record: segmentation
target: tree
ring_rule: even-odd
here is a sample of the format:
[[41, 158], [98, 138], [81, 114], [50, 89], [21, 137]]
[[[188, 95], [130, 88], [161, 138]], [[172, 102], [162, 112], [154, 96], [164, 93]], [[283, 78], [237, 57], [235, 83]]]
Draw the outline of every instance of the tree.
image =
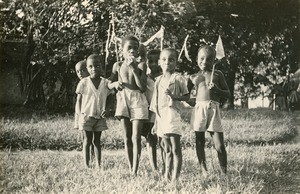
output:
[[295, 69], [300, 59], [296, 57], [295, 42], [298, 29], [297, 18], [297, 13], [298, 2], [294, 0], [288, 1], [281, 0], [267, 1], [252, 0], [248, 1], [228, 1], [224, 0], [220, 1], [206, 0], [208, 1], [194, 1], [195, 5], [198, 11], [198, 15], [203, 17], [206, 23], [210, 23], [206, 27], [207, 31], [213, 34], [219, 34], [222, 36], [226, 54], [226, 58], [219, 67], [225, 72], [232, 95], [230, 99], [231, 107], [236, 98], [245, 99], [249, 97], [255, 97], [259, 95], [261, 91], [257, 85], [257, 72], [266, 72], [262, 77], [263, 84], [270, 85], [277, 83], [284, 79], [286, 72], [286, 68]]
[[[272, 85], [283, 81], [288, 71], [293, 72], [298, 68], [299, 58], [297, 51], [299, 47], [299, 3], [295, 0], [276, 0], [263, 2], [259, 0], [237, 1], [223, 0], [219, 1], [209, 0], [202, 1], [194, 0], [183, 1], [179, 0], [134, 0], [130, 2], [125, 0], [119, 0], [101, 1], [95, 0], [75, 1], [71, 0], [61, 1], [48, 0], [45, 5], [38, 0], [23, 1], [19, 0], [12, 1], [4, 1], [1, 5], [1, 19], [0, 40], [26, 38], [30, 46], [22, 70], [25, 91], [28, 97], [25, 103], [29, 104], [45, 98], [45, 104], [49, 104], [53, 101], [56, 109], [72, 108], [73, 84], [76, 79], [73, 69], [76, 62], [85, 58], [92, 53], [104, 54], [109, 24], [113, 19], [115, 26], [115, 32], [118, 37], [122, 37], [128, 34], [134, 34], [142, 41], [146, 40], [159, 30], [161, 25], [165, 26], [164, 47], [172, 47], [180, 51], [186, 35], [190, 35], [188, 41], [189, 53], [193, 59], [192, 63], [182, 57], [183, 61], [177, 69], [181, 72], [194, 73], [197, 69], [196, 61], [197, 51], [202, 44], [208, 44], [215, 46], [218, 36], [221, 35], [225, 50], [226, 57], [216, 66], [223, 71], [227, 79], [231, 92], [230, 103], [232, 107], [235, 99], [245, 99], [245, 105], [247, 97], [255, 97], [261, 94], [259, 84]], [[110, 53], [107, 66], [108, 70], [116, 60], [114, 46], [109, 48]], [[160, 40], [156, 40], [146, 48], [148, 49], [159, 48]], [[60, 84], [59, 91], [54, 91], [55, 85]]]
[[[45, 4], [38, 1], [22, 1], [16, 0], [4, 5], [8, 11], [5, 13], [6, 18], [2, 20], [3, 31], [1, 31], [1, 40], [15, 38], [28, 38], [28, 44], [36, 49], [28, 54], [28, 60], [24, 61], [22, 70], [24, 77], [24, 90], [27, 94], [27, 98], [24, 103], [28, 105], [35, 103], [38, 100], [42, 100], [41, 95], [36, 95], [37, 91], [42, 91], [42, 94], [46, 93], [45, 104], [56, 109], [62, 109], [71, 107], [73, 90], [72, 83], [76, 79], [72, 71], [76, 62], [83, 59], [88, 55], [94, 52], [101, 53], [103, 45], [102, 37], [105, 37], [105, 28], [103, 28], [108, 19], [106, 17], [106, 4], [98, 4], [90, 3], [89, 5], [72, 1], [49, 1]], [[29, 75], [30, 69], [34, 69], [34, 75]], [[61, 86], [55, 92], [55, 85], [61, 84]], [[47, 90], [43, 91], [44, 86]]]

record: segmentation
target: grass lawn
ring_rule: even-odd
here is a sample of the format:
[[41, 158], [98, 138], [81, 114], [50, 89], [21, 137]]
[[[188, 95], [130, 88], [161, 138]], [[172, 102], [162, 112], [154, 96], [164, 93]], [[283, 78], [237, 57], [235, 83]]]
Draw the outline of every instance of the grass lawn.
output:
[[[81, 149], [81, 132], [77, 130], [73, 129], [73, 115], [51, 115], [38, 113], [28, 112], [22, 109], [1, 109], [0, 119], [0, 147], [5, 148], [30, 149], [43, 149], [60, 150], [58, 149], [68, 150]], [[279, 143], [286, 142], [292, 137], [296, 135], [295, 129], [291, 124], [292, 117], [289, 113], [274, 111], [267, 109], [259, 109], [257, 110], [245, 110], [223, 111], [223, 124], [225, 132], [225, 141], [230, 144], [242, 144], [255, 145]], [[122, 131], [117, 120], [113, 118], [107, 119], [109, 130], [102, 133], [102, 146], [107, 149], [118, 149], [123, 148], [124, 144], [123, 145]], [[188, 120], [190, 113], [190, 109], [182, 110], [182, 128], [183, 134], [181, 143], [183, 147], [194, 147], [194, 132], [189, 128]]]
[[[209, 171], [205, 177], [201, 172], [197, 160], [194, 145], [194, 134], [189, 127], [189, 121], [190, 109], [183, 109], [182, 114], [182, 125], [183, 135], [181, 140], [183, 148], [183, 163], [180, 180], [176, 184], [170, 183], [162, 178], [159, 172], [152, 172], [144, 146], [143, 148], [138, 176], [133, 178], [129, 172], [127, 162], [123, 148], [122, 131], [119, 126], [119, 122], [113, 118], [108, 119], [109, 130], [103, 132], [101, 140], [103, 148], [101, 169], [84, 169], [81, 151], [81, 132], [73, 129], [73, 115], [47, 114], [41, 111], [34, 111], [22, 108], [7, 107], [0, 110], [0, 158], [0, 193], [7, 193], [150, 193], [266, 193], [288, 193], [287, 185], [296, 185], [297, 177], [300, 171], [300, 151], [297, 144], [286, 144], [296, 133], [295, 127], [291, 125], [292, 115], [285, 112], [274, 111], [267, 109], [245, 110], [223, 111], [222, 115], [225, 132], [225, 138], [228, 155], [228, 175], [221, 175], [215, 150], [210, 146], [211, 138], [207, 138], [206, 152]], [[161, 161], [159, 156], [158, 166], [161, 166]]]
[[183, 150], [183, 166], [181, 176], [176, 185], [163, 180], [159, 173], [151, 170], [145, 150], [143, 149], [140, 166], [137, 177], [131, 177], [129, 174], [124, 151], [120, 150], [115, 151], [109, 150], [103, 150], [102, 165], [102, 169], [85, 169], [82, 164], [83, 163], [81, 152], [75, 151], [24, 151], [10, 152], [4, 151], [0, 153], [1, 159], [1, 193], [178, 193], [268, 193], [281, 190], [285, 188], [284, 181], [289, 181], [289, 173], [300, 169], [300, 153], [299, 149], [296, 145], [252, 146], [237, 145], [239, 146], [227, 146], [228, 156], [228, 175], [220, 175], [219, 167], [214, 149], [206, 148], [209, 173], [205, 178], [200, 171], [194, 150], [190, 148]]

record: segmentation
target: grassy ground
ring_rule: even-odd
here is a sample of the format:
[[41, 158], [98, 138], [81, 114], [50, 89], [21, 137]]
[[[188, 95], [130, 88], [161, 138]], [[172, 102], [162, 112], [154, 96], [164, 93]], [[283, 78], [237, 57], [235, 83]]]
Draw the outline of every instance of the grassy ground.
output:
[[[35, 113], [25, 110], [3, 109], [0, 114], [0, 143], [0, 148], [36, 149], [67, 150], [81, 149], [81, 132], [73, 129], [73, 115], [50, 115], [42, 113]], [[263, 109], [259, 110], [245, 110], [223, 111], [223, 124], [225, 131], [225, 141], [230, 144], [241, 144], [256, 145], [278, 143], [285, 142], [295, 135], [295, 128], [290, 124], [292, 118], [290, 114]], [[122, 131], [119, 126], [119, 122], [113, 118], [109, 118], [107, 122], [110, 129], [102, 133], [102, 144], [105, 149], [119, 149], [123, 147]], [[183, 117], [182, 124], [182, 128], [183, 134], [181, 143], [183, 147], [194, 147], [194, 132], [189, 128], [188, 120], [190, 113], [190, 109], [186, 108], [182, 113]]]
[[[285, 185], [291, 184], [293, 178], [300, 170], [300, 151], [297, 144], [284, 144], [279, 142], [287, 142], [296, 134], [295, 129], [290, 123], [292, 116], [285, 112], [276, 112], [264, 109], [258, 110], [236, 110], [223, 112], [223, 122], [225, 130], [225, 138], [227, 142], [228, 162], [228, 175], [221, 175], [215, 150], [210, 146], [206, 146], [206, 151], [209, 170], [207, 177], [203, 175], [199, 168], [194, 148], [194, 135], [187, 125], [190, 110], [186, 109], [182, 113], [183, 118], [182, 127], [184, 134], [182, 138], [183, 152], [183, 164], [181, 176], [177, 184], [173, 184], [163, 180], [159, 172], [152, 172], [144, 147], [142, 153], [138, 177], [130, 177], [124, 151], [119, 149], [123, 147], [122, 133], [116, 120], [108, 119], [109, 130], [103, 133], [102, 140], [104, 148], [102, 158], [102, 169], [84, 169], [81, 152], [75, 150], [81, 148], [81, 137], [79, 131], [72, 129], [74, 118], [70, 115], [49, 115], [43, 112], [35, 112], [25, 109], [17, 109], [9, 107], [0, 111], [0, 141], [2, 145], [2, 151], [0, 151], [0, 193], [7, 193], [215, 193], [286, 193]], [[207, 138], [208, 145], [212, 139]], [[160, 156], [158, 165], [161, 166]]]
[[128, 171], [124, 152], [103, 150], [103, 160], [101, 169], [85, 169], [82, 164], [81, 152], [75, 151], [68, 152], [64, 151], [33, 151], [1, 152], [1, 183], [2, 193], [178, 193], [270, 193], [276, 184], [284, 178], [288, 179], [288, 172], [299, 169], [299, 163], [300, 155], [298, 147], [294, 145], [261, 146], [253, 147], [239, 145], [241, 146], [228, 147], [229, 168], [226, 176], [220, 174], [215, 151], [211, 149], [207, 149], [207, 158], [209, 170], [208, 174], [205, 178], [200, 172], [194, 151], [190, 148], [183, 151], [184, 162], [181, 177], [177, 185], [164, 181], [159, 173], [152, 171], [144, 150], [142, 153], [141, 162], [137, 177], [131, 177]]

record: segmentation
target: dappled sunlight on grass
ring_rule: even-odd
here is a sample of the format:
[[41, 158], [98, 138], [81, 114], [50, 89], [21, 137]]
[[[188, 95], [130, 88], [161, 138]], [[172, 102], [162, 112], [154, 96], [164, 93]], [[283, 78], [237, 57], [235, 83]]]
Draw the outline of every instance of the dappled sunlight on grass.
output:
[[[183, 166], [181, 176], [177, 184], [170, 183], [164, 180], [159, 172], [153, 172], [149, 163], [145, 150], [143, 150], [141, 158], [140, 166], [137, 177], [131, 177], [128, 168], [124, 151], [103, 151], [102, 161], [102, 165], [101, 169], [88, 169], [84, 168], [81, 152], [75, 151], [68, 152], [60, 151], [31, 151], [1, 152], [1, 165], [2, 177], [1, 188], [5, 188], [4, 193], [16, 192], [17, 193], [44, 193], [48, 192], [59, 193], [136, 193], [171, 193], [175, 192], [184, 193], [223, 193], [227, 192], [238, 193], [254, 193], [270, 191], [272, 184], [285, 175], [286, 168], [293, 169], [299, 165], [293, 161], [299, 160], [300, 153], [296, 145], [279, 145], [275, 146], [266, 146], [253, 148], [246, 146], [227, 147], [228, 153], [228, 174], [223, 176], [220, 172], [215, 150], [210, 148], [206, 148], [208, 169], [207, 177], [203, 177], [196, 157], [195, 150], [191, 149], [187, 149], [183, 150]], [[158, 165], [161, 166], [161, 161], [159, 157]]]
[[[291, 122], [292, 117], [290, 113], [274, 111], [266, 109], [222, 111], [224, 131], [228, 155], [228, 175], [222, 175], [219, 166], [216, 151], [212, 148], [213, 143], [208, 133], [206, 137], [206, 151], [208, 172], [205, 177], [199, 167], [194, 147], [194, 132], [190, 129], [188, 121], [191, 109], [186, 107], [182, 112], [182, 125], [183, 135], [181, 139], [181, 144], [183, 148], [183, 163], [181, 176], [177, 184], [165, 181], [159, 172], [153, 172], [148, 159], [145, 148], [145, 141], [142, 137], [143, 147], [139, 170], [137, 177], [132, 177], [129, 172], [124, 150], [123, 133], [118, 121], [113, 118], [107, 119], [109, 129], [103, 132], [101, 139], [103, 149], [102, 154], [102, 167], [96, 170], [94, 165], [91, 170], [84, 168], [81, 150], [82, 132], [73, 128], [73, 116], [68, 114], [62, 115], [50, 115], [43, 113], [35, 113], [29, 114], [27, 110], [21, 109], [19, 117], [16, 112], [1, 113], [0, 128], [0, 139], [2, 150], [0, 164], [0, 193], [127, 193], [268, 193], [272, 192], [274, 187], [279, 188], [285, 185], [280, 185], [281, 181], [291, 176], [291, 172], [299, 172], [300, 151], [297, 145], [279, 143], [288, 141], [296, 134]], [[162, 165], [160, 157], [158, 157], [158, 167]]]
[[[0, 123], [1, 130], [0, 137], [1, 147], [27, 149], [61, 149], [68, 150], [81, 149], [81, 141], [82, 135], [80, 131], [73, 128], [73, 115], [36, 115], [30, 118], [21, 115], [19, 118], [11, 117], [12, 113], [2, 116]], [[296, 134], [295, 129], [291, 124], [292, 116], [288, 113], [262, 109], [256, 110], [245, 110], [223, 111], [223, 124], [226, 143], [259, 144], [268, 144], [286, 142]], [[120, 126], [119, 121], [113, 118], [108, 118], [107, 121], [109, 129], [103, 132], [101, 140], [104, 149], [118, 149], [124, 147], [123, 138], [123, 132]], [[190, 125], [185, 118], [190, 114], [191, 109], [187, 108], [182, 110], [183, 119], [181, 124], [183, 133], [181, 141], [183, 147], [189, 147], [194, 146], [194, 132], [190, 129]], [[142, 137], [144, 146], [144, 139]]]

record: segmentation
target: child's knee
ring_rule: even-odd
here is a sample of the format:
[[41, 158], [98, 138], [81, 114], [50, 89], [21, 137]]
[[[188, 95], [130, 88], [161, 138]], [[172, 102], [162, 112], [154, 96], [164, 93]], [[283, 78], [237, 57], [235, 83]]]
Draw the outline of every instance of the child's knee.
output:
[[141, 136], [137, 134], [133, 134], [131, 138], [132, 142], [136, 142], [141, 141]]
[[175, 155], [180, 155], [181, 154], [181, 150], [180, 147], [173, 147], [172, 149], [172, 153]]
[[133, 144], [132, 139], [133, 138], [126, 136], [125, 135], [124, 140], [125, 145], [130, 146], [132, 146], [132, 142]]
[[150, 133], [147, 137], [147, 143], [148, 141], [150, 145], [156, 145], [158, 141], [157, 138], [158, 137], [154, 134], [152, 134]]
[[94, 139], [93, 141], [93, 145], [98, 146], [102, 145], [101, 144], [99, 140]]
[[222, 153], [226, 152], [225, 145], [223, 144], [219, 144], [215, 145], [215, 148], [217, 152]]
[[83, 143], [84, 146], [90, 146], [92, 143], [92, 139], [86, 138], [84, 138]]
[[172, 153], [172, 149], [170, 145], [164, 145], [163, 150], [164, 148], [165, 153]]

